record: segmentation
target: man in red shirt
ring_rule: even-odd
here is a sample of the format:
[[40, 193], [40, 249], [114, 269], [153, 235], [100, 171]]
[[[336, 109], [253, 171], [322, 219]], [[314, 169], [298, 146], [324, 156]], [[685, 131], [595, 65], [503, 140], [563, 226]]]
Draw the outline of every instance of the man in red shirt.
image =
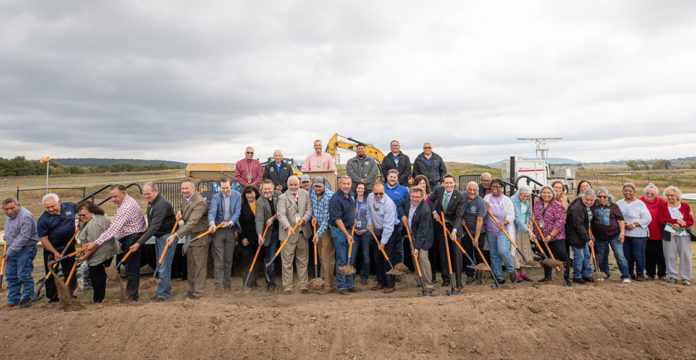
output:
[[236, 180], [240, 187], [242, 188], [248, 185], [259, 185], [263, 179], [263, 170], [260, 162], [256, 159], [254, 159], [254, 147], [247, 147], [245, 151], [245, 157], [236, 163], [235, 172]]

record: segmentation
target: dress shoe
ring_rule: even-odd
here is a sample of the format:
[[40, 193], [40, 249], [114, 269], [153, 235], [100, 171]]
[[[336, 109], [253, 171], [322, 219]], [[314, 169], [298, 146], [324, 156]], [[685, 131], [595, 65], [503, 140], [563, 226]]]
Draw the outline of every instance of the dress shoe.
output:
[[17, 305], [10, 303], [8, 303], [4, 305], [3, 308], [12, 308], [16, 306]]
[[596, 281], [591, 277], [585, 277], [581, 278], [586, 282], [589, 283], [593, 283]]
[[351, 288], [346, 290], [351, 293], [356, 293], [360, 291], [354, 288]]
[[581, 278], [573, 278], [573, 282], [579, 284], [586, 284], [585, 280]]
[[569, 278], [564, 278], [564, 286], [569, 287], [573, 286], [572, 285], [572, 283]]
[[461, 281], [456, 282], [456, 285], [455, 285], [457, 289], [462, 289], [463, 287], [463, 285]]
[[384, 294], [385, 292], [386, 294], [395, 292], [395, 287], [390, 287], [392, 288], [387, 288], [384, 290]]
[[366, 280], [360, 280], [360, 282], [362, 285], [366, 285], [368, 284], [368, 280], [364, 279]]
[[349, 295], [349, 292], [346, 290], [339, 290], [338, 293], [342, 295]]
[[441, 284], [442, 287], [446, 287], [450, 286], [450, 281], [448, 280], [443, 280], [443, 282]]
[[309, 293], [308, 289], [301, 289], [301, 294], [307, 294]]
[[318, 291], [319, 296], [320, 295], [324, 295], [329, 294], [334, 290], [331, 288], [322, 288], [322, 289]]
[[380, 284], [376, 284], [378, 285], [372, 287], [371, 290], [380, 290], [384, 288], [385, 287]]
[[267, 290], [268, 292], [272, 292], [275, 291], [276, 287], [276, 284], [272, 283], [267, 285]]

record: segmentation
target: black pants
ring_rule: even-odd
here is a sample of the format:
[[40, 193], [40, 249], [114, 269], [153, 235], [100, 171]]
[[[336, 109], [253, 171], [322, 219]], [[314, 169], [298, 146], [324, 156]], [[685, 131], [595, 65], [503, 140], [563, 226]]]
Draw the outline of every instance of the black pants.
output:
[[[466, 250], [467, 254], [473, 259], [476, 259], [477, 255], [479, 258], [478, 252], [474, 249], [473, 242], [469, 235], [465, 233], [462, 238], [461, 243], [462, 247]], [[466, 267], [464, 270], [468, 278], [474, 276], [474, 269], [472, 268], [475, 264], [471, 263], [467, 258], [464, 258], [464, 266], [468, 265], [471, 267]], [[479, 246], [483, 246], [480, 243]]]
[[656, 276], [655, 268], [657, 268], [657, 275], [660, 277], [666, 276], [666, 270], [665, 259], [662, 245], [662, 240], [652, 240], [648, 239], [646, 243], [646, 264], [645, 268], [647, 276], [652, 277]]
[[[259, 245], [257, 241], [249, 241], [249, 245], [245, 246], [240, 242], [238, 246], [240, 247], [242, 271], [243, 281], [245, 281], [249, 271], [250, 267]], [[263, 255], [259, 253], [251, 273], [247, 286], [252, 287], [256, 287], [256, 281], [258, 276], [263, 273], [263, 264], [264, 259]]]
[[[140, 270], [142, 247], [137, 250], [131, 253], [124, 263], [127, 281], [126, 290], [127, 296], [132, 300], [138, 300], [138, 292], [140, 276]], [[133, 233], [119, 240], [123, 254], [121, 255], [125, 255], [132, 245], [138, 240], [142, 233]]]
[[93, 291], [93, 299], [94, 303], [101, 303], [105, 297], [106, 283], [106, 275], [105, 268], [110, 266], [113, 258], [110, 258], [99, 264], [95, 265], [90, 265], [88, 268], [88, 272]]
[[556, 260], [564, 263], [565, 265], [564, 278], [569, 278], [570, 265], [568, 255], [566, 251], [566, 239], [560, 239], [550, 242], [548, 245]]
[[[374, 260], [377, 283], [387, 288], [393, 288], [395, 285], [395, 276], [386, 274], [386, 272], [390, 270], [389, 266], [381, 251], [377, 247], [377, 242], [371, 242], [372, 246], [374, 249]], [[397, 239], [402, 238], [398, 232], [394, 231], [385, 245], [384, 250], [390, 260], [394, 259], [397, 254], [398, 246]], [[383, 234], [381, 229], [375, 229], [375, 234], [379, 240]]]
[[[437, 245], [437, 251], [439, 255], [440, 267], [442, 274], [443, 281], [451, 281], [449, 270], [449, 265], [447, 257], [447, 250], [445, 246], [444, 232], [441, 224], [435, 222], [435, 241]], [[449, 248], [452, 270], [454, 272], [457, 283], [461, 282], [461, 278], [463, 265], [463, 256], [461, 252], [454, 242], [448, 237]], [[452, 229], [451, 225], [446, 223], [447, 231], [451, 231]]]
[[[56, 301], [58, 300], [58, 296], [56, 286], [52, 275], [48, 277], [48, 278], [45, 284], [46, 292], [46, 296], [49, 300]], [[59, 266], [64, 280], [68, 277], [71, 270], [75, 262], [75, 257], [70, 257], [60, 262]], [[68, 286], [71, 295], [73, 294], [77, 284], [77, 277], [74, 273]], [[49, 266], [48, 264], [50, 251], [43, 251], [44, 263], [46, 274], [49, 274]], [[74, 243], [63, 253], [66, 255], [75, 251], [75, 246]], [[55, 260], [52, 257], [51, 260]]]

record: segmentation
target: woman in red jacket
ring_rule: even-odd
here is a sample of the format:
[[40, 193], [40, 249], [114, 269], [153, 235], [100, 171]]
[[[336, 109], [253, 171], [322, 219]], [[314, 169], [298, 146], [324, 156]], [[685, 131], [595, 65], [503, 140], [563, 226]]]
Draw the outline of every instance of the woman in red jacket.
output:
[[650, 183], [644, 188], [644, 196], [638, 199], [644, 202], [650, 213], [652, 220], [648, 226], [648, 230], [649, 234], [645, 252], [646, 260], [646, 264], [645, 268], [647, 280], [655, 280], [656, 275], [662, 280], [666, 280], [666, 272], [662, 241], [662, 230], [657, 219], [657, 211], [660, 205], [666, 201], [657, 196], [658, 190], [654, 184]]
[[682, 285], [690, 286], [691, 259], [691, 250], [690, 235], [687, 231], [690, 227], [694, 225], [694, 219], [689, 205], [681, 201], [681, 191], [677, 188], [673, 186], [669, 186], [664, 191], [664, 197], [667, 201], [658, 208], [658, 221], [662, 229], [663, 243], [663, 248], [667, 272], [667, 281], [670, 283], [677, 283], [677, 270], [682, 281]]

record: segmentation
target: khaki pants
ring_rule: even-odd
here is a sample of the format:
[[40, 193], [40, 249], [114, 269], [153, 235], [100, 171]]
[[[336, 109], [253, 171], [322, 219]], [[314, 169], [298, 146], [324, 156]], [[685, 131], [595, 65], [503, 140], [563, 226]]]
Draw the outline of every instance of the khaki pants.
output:
[[193, 295], [199, 297], [203, 296], [207, 272], [207, 264], [210, 239], [206, 236], [198, 240], [190, 246], [186, 253], [187, 263], [187, 274], [189, 285], [189, 292]]
[[319, 239], [317, 244], [318, 248], [319, 256], [321, 263], [321, 274], [325, 281], [325, 288], [333, 289], [335, 281], [335, 248], [331, 237], [329, 233], [328, 227], [327, 229]]
[[428, 256], [428, 251], [424, 250], [418, 250], [418, 262], [420, 267], [423, 280], [424, 284], [426, 288], [432, 290], [433, 288], [431, 266]]
[[293, 243], [288, 242], [282, 250], [281, 252], [282, 266], [282, 284], [285, 291], [292, 291], [294, 279], [293, 276], [293, 259], [297, 268], [297, 272], [300, 290], [308, 289], [308, 273], [307, 269], [308, 263], [308, 242], [304, 234], [298, 232], [297, 241]]

